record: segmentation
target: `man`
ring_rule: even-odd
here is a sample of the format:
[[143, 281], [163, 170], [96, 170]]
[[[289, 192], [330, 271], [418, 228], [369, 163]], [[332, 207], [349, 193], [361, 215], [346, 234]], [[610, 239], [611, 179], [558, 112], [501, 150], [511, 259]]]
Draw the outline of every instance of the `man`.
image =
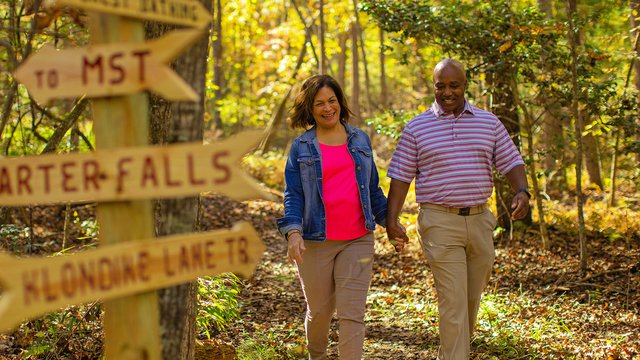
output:
[[470, 351], [470, 339], [475, 323], [481, 296], [490, 276], [495, 255], [492, 234], [497, 220], [485, 205], [493, 190], [492, 167], [504, 174], [516, 193], [511, 203], [512, 219], [522, 219], [529, 210], [529, 195], [523, 160], [505, 128], [495, 115], [469, 104], [464, 97], [467, 84], [464, 66], [456, 60], [446, 59], [436, 65], [433, 74], [436, 101], [430, 109], [411, 120], [404, 129], [388, 169], [388, 175], [391, 179], [386, 220], [388, 239], [395, 239], [401, 249], [407, 237], [398, 219], [411, 182], [415, 178], [416, 199], [420, 206], [418, 225], [421, 245], [433, 273], [438, 298], [440, 345], [438, 356], [440, 360], [457, 360], [468, 359]]

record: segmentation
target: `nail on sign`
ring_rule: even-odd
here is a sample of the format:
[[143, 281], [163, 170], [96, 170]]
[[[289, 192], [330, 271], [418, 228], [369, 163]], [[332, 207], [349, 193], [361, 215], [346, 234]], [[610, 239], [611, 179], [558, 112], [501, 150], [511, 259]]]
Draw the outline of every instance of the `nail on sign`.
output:
[[45, 155], [8, 158], [0, 157], [0, 206], [18, 206], [41, 203], [92, 201], [109, 201], [196, 195], [203, 192], [214, 191], [239, 200], [254, 198], [271, 198], [257, 182], [246, 175], [239, 165], [241, 157], [254, 146], [262, 135], [262, 130], [246, 131], [219, 143], [204, 145], [198, 143], [163, 146], [125, 148], [97, 151], [89, 153], [57, 155]]
[[27, 59], [14, 73], [15, 78], [26, 86], [31, 96], [39, 102], [46, 103], [55, 98], [75, 97], [85, 95], [89, 97], [100, 97], [130, 94], [149, 89], [168, 100], [178, 101], [180, 100], [197, 101], [200, 96], [168, 66], [170, 61], [204, 34], [201, 30], [175, 30], [160, 39], [144, 43], [129, 43], [89, 46], [84, 48], [57, 50], [48, 45]]
[[0, 285], [3, 289], [0, 299], [0, 331], [9, 331], [21, 322], [69, 305], [80, 304], [96, 300], [106, 300], [183, 283], [200, 277], [227, 272], [232, 272], [247, 277], [251, 276], [265, 249], [264, 243], [250, 224], [244, 222], [237, 224], [231, 229], [184, 235], [175, 235], [159, 239], [124, 243], [76, 253], [71, 256], [64, 255], [44, 258], [20, 259], [0, 253]]

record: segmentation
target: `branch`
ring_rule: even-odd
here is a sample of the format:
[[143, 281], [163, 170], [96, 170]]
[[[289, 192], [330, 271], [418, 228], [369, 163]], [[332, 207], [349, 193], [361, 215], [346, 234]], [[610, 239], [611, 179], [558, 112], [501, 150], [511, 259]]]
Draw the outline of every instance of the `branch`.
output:
[[[291, 0], [292, 4], [293, 4], [294, 8], [300, 19], [300, 20], [305, 28], [306, 35], [306, 39], [305, 44], [308, 42], [312, 50], [312, 52], [317, 63], [320, 63], [319, 59], [312, 41], [312, 33], [311, 26], [308, 26], [305, 21], [304, 16], [297, 5], [295, 0]], [[312, 18], [311, 24], [315, 23], [315, 18]]]
[[80, 137], [85, 143], [89, 149], [89, 150], [93, 151], [94, 150], [93, 146], [90, 141], [81, 131], [77, 129], [73, 129], [74, 132], [80, 136]]
[[591, 279], [604, 275], [628, 271], [630, 269], [624, 268], [616, 268], [618, 269], [614, 269], [597, 273], [583, 278], [578, 282], [585, 282]]
[[43, 151], [42, 150], [42, 154], [50, 153], [56, 150], [59, 144], [66, 133], [73, 125], [86, 108], [88, 102], [87, 98], [82, 98], [65, 118], [63, 123], [56, 129], [54, 133], [49, 139]]

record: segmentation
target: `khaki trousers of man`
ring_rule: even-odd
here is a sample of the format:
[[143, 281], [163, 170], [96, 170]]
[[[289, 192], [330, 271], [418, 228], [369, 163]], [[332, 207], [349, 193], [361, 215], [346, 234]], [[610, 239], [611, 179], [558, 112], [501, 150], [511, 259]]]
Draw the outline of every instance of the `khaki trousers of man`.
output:
[[440, 346], [438, 356], [439, 360], [465, 360], [469, 358], [470, 350], [470, 340], [474, 327], [479, 307], [481, 295], [489, 279], [495, 257], [492, 234], [496, 221], [494, 215], [482, 205], [466, 217], [450, 211], [455, 209], [440, 208], [422, 203], [418, 219], [420, 241], [434, 277], [438, 300], [439, 318]]
[[312, 360], [327, 359], [328, 334], [333, 313], [337, 310], [339, 330], [339, 343], [338, 348], [341, 360], [361, 360], [365, 333], [364, 317], [367, 294], [371, 278], [374, 249], [374, 235], [369, 233], [358, 239], [346, 241], [327, 241], [321, 242], [305, 241], [305, 250], [302, 264], [297, 264], [300, 278], [307, 305], [305, 324], [309, 355]]

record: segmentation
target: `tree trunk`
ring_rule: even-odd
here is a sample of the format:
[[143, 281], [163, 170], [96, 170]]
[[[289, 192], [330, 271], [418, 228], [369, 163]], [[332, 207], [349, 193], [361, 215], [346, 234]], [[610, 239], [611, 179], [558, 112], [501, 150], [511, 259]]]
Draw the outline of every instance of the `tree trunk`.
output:
[[[540, 236], [542, 241], [542, 245], [544, 249], [549, 249], [549, 237], [542, 200], [543, 198], [540, 194], [540, 186], [538, 180], [536, 166], [538, 162], [536, 158], [536, 154], [534, 142], [534, 121], [530, 111], [520, 100], [518, 91], [514, 91], [514, 104], [521, 109], [524, 116], [524, 123], [526, 128], [527, 136], [526, 135], [527, 145], [526, 149], [529, 157], [532, 160], [527, 168], [533, 189], [534, 199], [538, 213], [539, 221]], [[514, 79], [512, 82], [512, 88], [517, 90], [517, 86]]]
[[[619, 152], [620, 139], [622, 135], [623, 129], [619, 128], [615, 130], [615, 139], [613, 152], [611, 162], [611, 168], [610, 199], [609, 205], [613, 207], [617, 206], [617, 200], [616, 195]], [[640, 30], [635, 28], [640, 25], [638, 18], [640, 15], [640, 0], [631, 0], [630, 3], [631, 6], [630, 13], [632, 34], [636, 34], [633, 36], [632, 49], [637, 55], [640, 50], [639, 48], [640, 36]], [[625, 82], [624, 88], [626, 93], [629, 85], [631, 72], [634, 72], [635, 76], [635, 84], [636, 90], [640, 90], [640, 63], [635, 58], [631, 58], [630, 63]], [[640, 100], [640, 91], [638, 97], [639, 102]], [[639, 114], [640, 116], [640, 109], [638, 109]], [[640, 161], [637, 157], [636, 161]]]
[[327, 60], [325, 48], [325, 32], [324, 9], [324, 0], [319, 0], [319, 33], [320, 53], [319, 70], [320, 74], [327, 74]]
[[365, 89], [367, 100], [367, 116], [371, 116], [372, 112], [372, 102], [370, 90], [371, 89], [370, 78], [368, 70], [368, 66], [366, 54], [365, 44], [363, 32], [359, 19], [359, 15], [357, 5], [357, 0], [353, 0], [354, 12], [354, 21], [356, 28], [356, 32], [358, 36], [360, 48], [365, 76]]
[[[291, 86], [275, 110], [272, 114], [271, 118], [266, 130], [266, 134], [257, 149], [262, 152], [271, 147], [275, 133], [275, 129], [278, 129], [282, 120], [286, 118], [286, 103], [290, 96], [294, 86]], [[306, 45], [303, 44], [299, 54], [297, 63], [291, 78], [295, 79], [304, 61], [306, 54]], [[311, 41], [310, 36], [306, 40]]]
[[[631, 14], [631, 25], [632, 29], [635, 29], [634, 36], [639, 30], [636, 28], [640, 26], [640, 0], [630, 0]], [[640, 102], [640, 61], [636, 60], [634, 63], [634, 79], [635, 87], [638, 92], [638, 102]], [[636, 58], [640, 58], [640, 47], [634, 45], [634, 50]], [[638, 118], [635, 123], [640, 127], [640, 107], [638, 110]], [[640, 163], [640, 153], [636, 153], [636, 162]], [[636, 140], [640, 143], [640, 134], [636, 136]]]
[[224, 96], [223, 90], [225, 85], [224, 82], [223, 62], [222, 33], [222, 9], [221, 0], [213, 0], [215, 5], [213, 23], [213, 30], [212, 45], [214, 85], [215, 87], [212, 110], [212, 117], [214, 125], [216, 129], [222, 129], [222, 121], [220, 112], [218, 106], [218, 102], [222, 100]]
[[553, 18], [553, 5], [552, 0], [537, 0], [538, 8], [544, 13], [545, 13], [547, 17], [552, 18]]
[[[598, 186], [600, 190], [604, 190], [604, 187], [601, 175], [601, 168], [599, 152], [597, 140], [592, 134], [588, 134], [583, 137], [585, 163], [589, 176], [590, 182]], [[588, 114], [581, 113], [582, 118], [580, 122], [582, 124], [586, 124], [590, 122]]]
[[340, 48], [340, 51], [338, 55], [338, 61], [337, 59], [338, 65], [337, 80], [343, 88], [346, 83], [346, 75], [347, 55], [348, 51], [347, 50], [347, 42], [349, 38], [349, 33], [341, 32], [338, 36], [338, 44]]
[[359, 95], [360, 91], [359, 84], [359, 66], [358, 43], [358, 36], [357, 27], [355, 21], [351, 25], [351, 46], [352, 62], [351, 85], [352, 94], [350, 104], [355, 117], [352, 124], [357, 125], [361, 124], [360, 100]]
[[[548, 111], [544, 112], [542, 120], [542, 139], [546, 153], [544, 157], [544, 167], [546, 176], [545, 189], [545, 193], [561, 190], [565, 189], [566, 179], [565, 167], [563, 162], [564, 152], [564, 133], [562, 121], [558, 115], [560, 112], [560, 108], [559, 104], [549, 101], [546, 97], [541, 96], [538, 100], [539, 104]], [[538, 8], [545, 14], [547, 19], [553, 19], [553, 8], [551, 0], [537, 0]], [[549, 70], [549, 66], [545, 59], [541, 59], [541, 67]], [[550, 70], [545, 71], [550, 73]]]
[[581, 272], [587, 272], [587, 254], [585, 234], [584, 207], [584, 201], [582, 187], [582, 173], [583, 143], [581, 130], [583, 127], [581, 123], [580, 109], [578, 102], [579, 97], [577, 63], [577, 46], [579, 42], [578, 35], [574, 28], [574, 19], [577, 7], [576, 0], [565, 0], [565, 4], [569, 25], [568, 35], [571, 52], [571, 60], [572, 90], [573, 96], [571, 108], [574, 121], [574, 128], [576, 140], [576, 158], [575, 162], [576, 170], [576, 186], [579, 230], [580, 258]]
[[386, 80], [385, 57], [385, 45], [384, 41], [385, 39], [384, 31], [381, 27], [379, 30], [380, 50], [379, 54], [380, 70], [380, 108], [386, 109], [388, 105], [388, 92]]
[[[512, 89], [510, 85], [510, 81], [512, 70], [506, 69], [499, 73], [488, 74], [493, 97], [493, 107], [491, 110], [501, 121], [510, 135], [511, 135], [516, 146], [520, 149], [520, 133], [519, 118], [514, 99], [516, 89]], [[496, 176], [494, 179], [496, 194], [496, 210], [498, 222], [498, 226], [507, 229], [512, 229], [511, 210], [510, 206], [514, 193], [509, 184], [503, 176]], [[531, 213], [524, 219], [525, 223], [531, 224]]]
[[[196, 102], [187, 102], [171, 103], [153, 95], [150, 100], [151, 114], [151, 138], [155, 144], [165, 144], [189, 142], [202, 142], [203, 138], [205, 79], [208, 48], [208, 38], [204, 35], [196, 44], [176, 60], [174, 67], [177, 74], [190, 84], [200, 96], [200, 100]], [[162, 353], [164, 359], [193, 359], [195, 346], [197, 283], [196, 281], [164, 289], [159, 291], [160, 319], [163, 346]], [[191, 197], [156, 201], [155, 209], [156, 236], [193, 232], [199, 229], [198, 219], [199, 197]], [[156, 37], [168, 31], [169, 27], [155, 23], [148, 23], [147, 34]], [[202, 0], [204, 7], [210, 9], [212, 4], [210, 0]]]

